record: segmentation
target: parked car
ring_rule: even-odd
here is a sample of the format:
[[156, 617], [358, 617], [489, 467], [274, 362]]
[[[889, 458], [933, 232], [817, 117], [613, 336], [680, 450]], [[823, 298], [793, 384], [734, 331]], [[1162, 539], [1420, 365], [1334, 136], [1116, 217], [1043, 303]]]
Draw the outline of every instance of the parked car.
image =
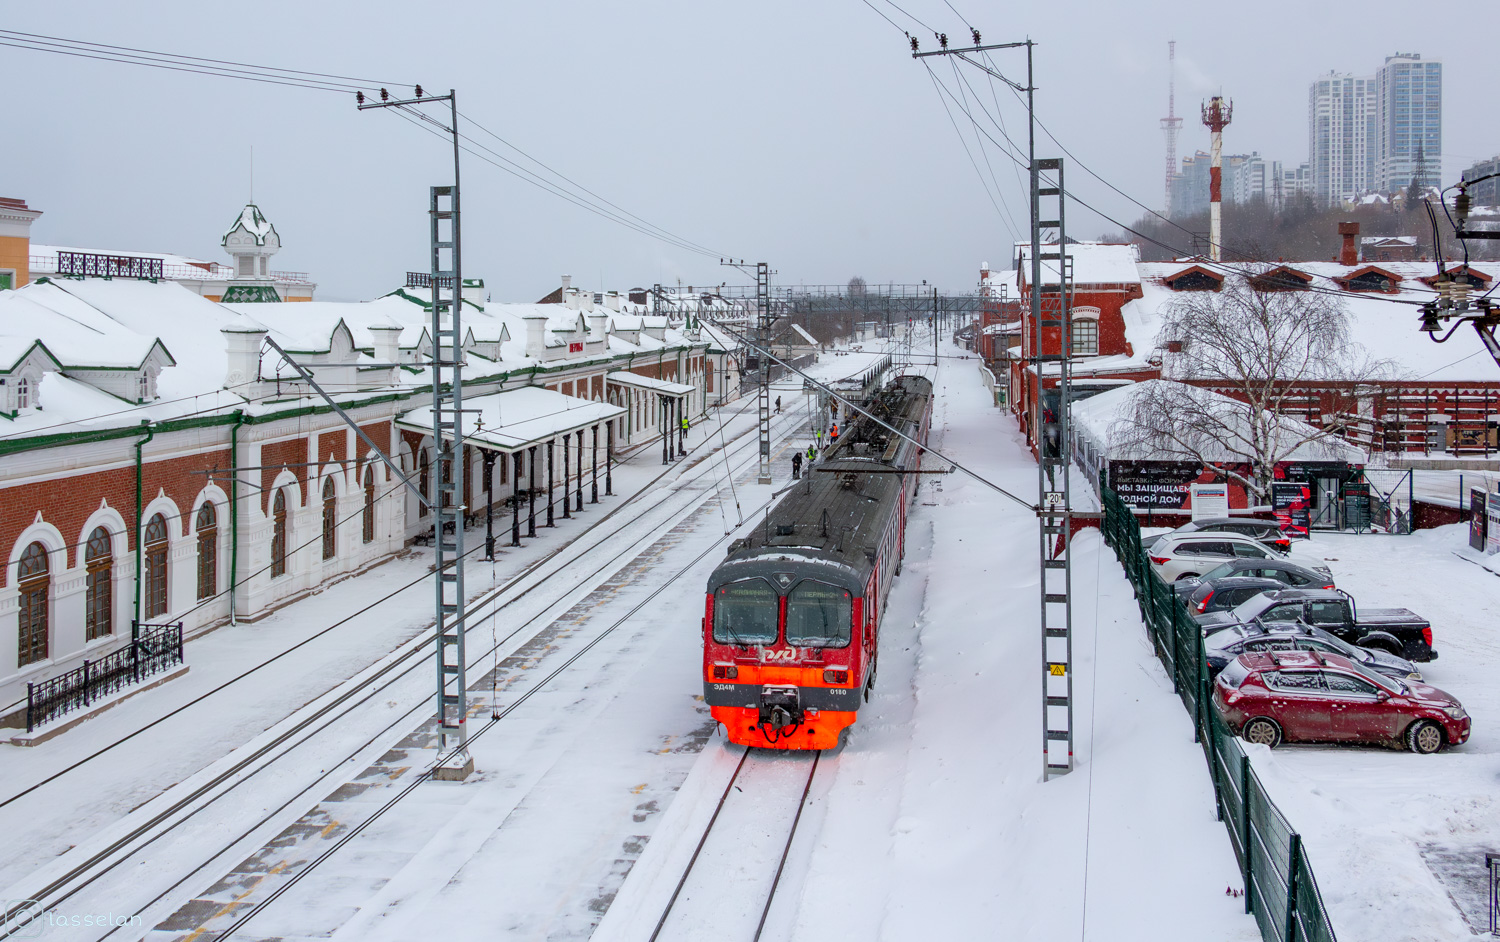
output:
[[1186, 599], [1189, 612], [1195, 619], [1205, 614], [1210, 614], [1233, 609], [1245, 601], [1264, 592], [1278, 590], [1286, 587], [1285, 583], [1275, 579], [1246, 576], [1229, 576], [1209, 582], [1199, 582], [1197, 590]]
[[1305, 650], [1340, 655], [1365, 668], [1401, 681], [1421, 682], [1422, 676], [1413, 663], [1386, 651], [1355, 646], [1318, 627], [1299, 623], [1252, 624], [1236, 626], [1211, 634], [1205, 641], [1205, 653], [1211, 677], [1215, 675], [1239, 655], [1280, 651]]
[[1197, 577], [1228, 559], [1240, 558], [1261, 560], [1279, 558], [1277, 554], [1250, 537], [1230, 533], [1186, 534], [1168, 533], [1156, 539], [1148, 548], [1148, 555], [1159, 576], [1168, 583], [1187, 577]]
[[1470, 734], [1471, 721], [1458, 700], [1440, 689], [1419, 683], [1402, 681], [1367, 670], [1342, 656], [1314, 651], [1243, 654], [1227, 665], [1216, 677], [1211, 701], [1222, 720], [1249, 742], [1274, 747], [1282, 742], [1349, 742], [1385, 744], [1428, 755], [1447, 745], [1463, 744]]
[[1279, 580], [1284, 586], [1297, 587], [1335, 589], [1335, 581], [1325, 568], [1321, 571], [1284, 559], [1257, 560], [1248, 558], [1236, 558], [1221, 563], [1201, 576], [1181, 578], [1172, 584], [1177, 594], [1185, 598], [1192, 596], [1204, 585], [1226, 577], [1259, 577]]
[[1244, 602], [1233, 610], [1203, 615], [1198, 620], [1206, 635], [1236, 625], [1294, 621], [1319, 627], [1354, 645], [1383, 650], [1415, 662], [1428, 662], [1437, 658], [1430, 623], [1405, 608], [1393, 608], [1357, 610], [1351, 597], [1344, 592], [1318, 589], [1282, 589], [1263, 593]]
[[1250, 537], [1269, 547], [1284, 553], [1291, 551], [1291, 540], [1275, 521], [1259, 520], [1251, 518], [1206, 518], [1192, 521], [1174, 530], [1175, 534], [1214, 532], [1236, 533]]

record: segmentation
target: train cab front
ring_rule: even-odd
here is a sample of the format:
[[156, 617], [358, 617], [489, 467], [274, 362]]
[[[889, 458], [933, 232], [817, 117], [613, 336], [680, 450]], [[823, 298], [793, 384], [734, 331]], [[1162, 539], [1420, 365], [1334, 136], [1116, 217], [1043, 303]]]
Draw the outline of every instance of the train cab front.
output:
[[735, 579], [715, 586], [708, 596], [704, 630], [704, 695], [715, 719], [724, 726], [729, 741], [752, 747], [776, 749], [829, 749], [838, 745], [842, 731], [855, 721], [862, 685], [858, 631], [861, 602], [849, 589], [813, 578], [777, 573]]

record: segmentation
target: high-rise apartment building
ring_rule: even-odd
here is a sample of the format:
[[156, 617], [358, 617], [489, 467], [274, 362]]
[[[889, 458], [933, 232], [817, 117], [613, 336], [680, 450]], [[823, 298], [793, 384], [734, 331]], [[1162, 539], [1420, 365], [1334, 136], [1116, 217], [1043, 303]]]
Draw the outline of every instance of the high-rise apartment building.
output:
[[1377, 187], [1377, 142], [1379, 127], [1375, 77], [1331, 72], [1314, 80], [1309, 89], [1309, 166], [1313, 198], [1324, 204], [1355, 199]]
[[1486, 160], [1478, 161], [1461, 173], [1462, 179], [1468, 181], [1477, 180], [1487, 176], [1491, 177], [1467, 188], [1473, 204], [1477, 206], [1500, 207], [1500, 177], [1490, 176], [1500, 173], [1500, 154]]
[[1386, 58], [1376, 77], [1379, 115], [1378, 158], [1379, 188], [1386, 193], [1402, 192], [1415, 181], [1422, 187], [1439, 186], [1442, 148], [1442, 63], [1438, 60], [1423, 60], [1419, 54], [1398, 54]]

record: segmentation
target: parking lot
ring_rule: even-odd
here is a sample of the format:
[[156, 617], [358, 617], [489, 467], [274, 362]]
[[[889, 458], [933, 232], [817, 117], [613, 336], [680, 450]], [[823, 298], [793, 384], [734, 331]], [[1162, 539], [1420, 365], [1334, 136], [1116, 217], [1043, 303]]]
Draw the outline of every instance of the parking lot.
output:
[[1475, 931], [1487, 930], [1484, 852], [1500, 850], [1500, 684], [1500, 577], [1457, 554], [1468, 546], [1466, 529], [1460, 525], [1396, 536], [1316, 533], [1296, 546], [1296, 554], [1324, 559], [1342, 588], [1365, 607], [1406, 607], [1431, 622], [1438, 659], [1420, 665], [1426, 682], [1458, 697], [1474, 721], [1470, 741], [1429, 756], [1373, 746], [1283, 744], [1275, 749], [1246, 745], [1258, 773], [1280, 808], [1300, 832], [1340, 938], [1365, 940], [1431, 940], [1472, 939]]

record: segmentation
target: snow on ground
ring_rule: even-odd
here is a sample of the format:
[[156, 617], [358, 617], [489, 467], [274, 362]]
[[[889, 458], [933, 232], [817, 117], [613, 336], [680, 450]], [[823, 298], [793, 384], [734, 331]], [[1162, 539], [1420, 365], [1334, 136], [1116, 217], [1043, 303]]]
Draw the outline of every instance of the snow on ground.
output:
[[[1431, 622], [1439, 659], [1420, 666], [1426, 681], [1457, 696], [1474, 720], [1469, 742], [1429, 757], [1375, 747], [1287, 745], [1273, 750], [1248, 746], [1257, 772], [1294, 827], [1299, 829], [1339, 938], [1361, 942], [1471, 939], [1470, 928], [1486, 928], [1482, 889], [1475, 898], [1475, 884], [1483, 878], [1483, 853], [1500, 850], [1500, 805], [1495, 788], [1500, 772], [1500, 689], [1495, 682], [1495, 665], [1500, 662], [1500, 577], [1468, 560], [1466, 525], [1453, 525], [1402, 536], [1315, 533], [1309, 547], [1328, 559], [1339, 586], [1367, 607], [1407, 607]], [[1467, 926], [1455, 899], [1476, 910]]]
[[[0, 808], [0, 887], [9, 886], [147, 802], [269, 731], [294, 712], [424, 633], [431, 625], [430, 550], [415, 549], [407, 555], [328, 587], [257, 622], [221, 627], [186, 643], [187, 675], [141, 693], [53, 739], [31, 748], [0, 745], [0, 801], [5, 799], [161, 718], [165, 720], [54, 782]], [[635, 493], [663, 470], [651, 447], [613, 470], [616, 498], [605, 498], [569, 520], [556, 516], [557, 527], [517, 549], [508, 548], [509, 514], [495, 521], [500, 549], [496, 566], [474, 560], [468, 564], [471, 594], [487, 593], [496, 580], [501, 583]], [[753, 409], [740, 402], [724, 407], [724, 428], [716, 416], [691, 429], [687, 445], [713, 448], [754, 426]], [[242, 672], [348, 617], [346, 622], [281, 659], [170, 718], [167, 714], [210, 692]], [[399, 586], [409, 586], [369, 612], [349, 616]], [[469, 531], [471, 546], [483, 544], [483, 524]]]
[[[1074, 543], [1077, 771], [1042, 783], [1036, 517], [987, 488], [956, 474], [925, 481], [911, 516], [909, 555], [891, 594], [876, 691], [845, 747], [825, 756], [771, 915], [765, 938], [929, 939], [938, 938], [1249, 940], [1259, 937], [1240, 900], [1223, 895], [1240, 880], [1190, 723], [1151, 650], [1123, 572], [1092, 530]], [[725, 524], [738, 519], [725, 501], [711, 501], [665, 534], [641, 534], [641, 554], [587, 596], [548, 608], [549, 628], [496, 666], [497, 703], [515, 708], [472, 746], [478, 770], [466, 783], [424, 783], [238, 932], [236, 939], [587, 938], [608, 912], [598, 938], [644, 938], [650, 930], [636, 931], [624, 904], [642, 898], [641, 881], [677, 876], [649, 859], [696, 835], [682, 823], [719, 782], [726, 750], [701, 702], [699, 631], [703, 581], [723, 552]], [[193, 899], [149, 935], [154, 940], [193, 938], [199, 925], [217, 933], [373, 814], [429, 760], [431, 724], [417, 729], [218, 881], [202, 873]], [[1011, 419], [994, 408], [971, 362], [944, 360], [934, 434], [939, 448], [1024, 497], [1035, 492], [1036, 469]], [[196, 725], [230, 740], [274, 721], [279, 710], [245, 699], [190, 713]], [[216, 753], [200, 742], [175, 772], [111, 768], [147, 792]], [[67, 789], [65, 802], [103, 818], [127, 805], [92, 797], [107, 782], [101, 777]], [[741, 479], [731, 498], [749, 517], [773, 492]], [[175, 744], [167, 738], [145, 742], [130, 764], [148, 766]], [[776, 479], [784, 485], [794, 436], [775, 452]], [[155, 690], [115, 709], [145, 716]], [[523, 702], [526, 692], [576, 654], [579, 660]], [[476, 730], [488, 721], [487, 694], [471, 714]], [[724, 494], [722, 480], [706, 476], [690, 485]], [[421, 627], [419, 602], [404, 632]], [[793, 397], [801, 381], [777, 389]]]

